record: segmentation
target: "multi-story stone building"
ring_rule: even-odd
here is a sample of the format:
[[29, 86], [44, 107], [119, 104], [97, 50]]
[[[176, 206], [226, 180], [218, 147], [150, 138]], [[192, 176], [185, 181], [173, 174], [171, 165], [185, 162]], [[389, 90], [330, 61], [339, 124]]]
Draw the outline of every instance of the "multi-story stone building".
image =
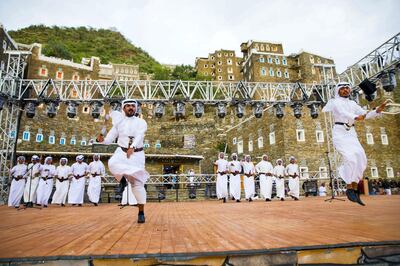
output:
[[212, 80], [219, 81], [237, 81], [242, 80], [241, 67], [240, 68], [242, 59], [240, 57], [236, 57], [234, 50], [226, 50], [222, 49], [212, 53], [206, 58], [202, 58], [200, 57], [196, 58], [195, 67], [197, 72], [207, 77], [211, 76]]
[[[123, 81], [140, 80], [139, 66], [137, 65], [119, 64], [115, 64], [111, 63], [109, 64], [100, 64], [99, 78], [102, 79], [116, 80]], [[83, 59], [83, 61], [86, 60], [87, 59]]]

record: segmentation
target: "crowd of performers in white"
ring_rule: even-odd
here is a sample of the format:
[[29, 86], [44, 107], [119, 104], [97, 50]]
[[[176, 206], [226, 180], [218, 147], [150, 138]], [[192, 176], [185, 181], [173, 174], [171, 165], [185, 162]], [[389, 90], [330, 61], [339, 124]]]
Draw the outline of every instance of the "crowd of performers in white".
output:
[[[240, 203], [241, 197], [241, 175], [244, 176], [243, 182], [245, 199], [250, 202], [254, 200], [256, 196], [255, 185], [255, 175], [259, 175], [260, 196], [267, 201], [271, 201], [272, 195], [273, 181], [275, 181], [277, 198], [284, 202], [285, 196], [285, 177], [289, 178], [289, 190], [288, 195], [295, 200], [299, 200], [300, 193], [299, 170], [295, 157], [291, 156], [289, 159], [290, 163], [285, 167], [282, 159], [278, 159], [275, 166], [268, 160], [268, 156], [264, 154], [261, 161], [255, 165], [251, 161], [250, 155], [245, 156], [244, 161], [239, 161], [236, 152], [231, 155], [232, 160], [228, 162], [224, 157], [225, 153], [221, 152], [218, 159], [214, 164], [216, 168], [217, 175], [216, 188], [217, 197], [225, 202], [230, 198]], [[229, 192], [228, 189], [228, 175], [229, 177]]]

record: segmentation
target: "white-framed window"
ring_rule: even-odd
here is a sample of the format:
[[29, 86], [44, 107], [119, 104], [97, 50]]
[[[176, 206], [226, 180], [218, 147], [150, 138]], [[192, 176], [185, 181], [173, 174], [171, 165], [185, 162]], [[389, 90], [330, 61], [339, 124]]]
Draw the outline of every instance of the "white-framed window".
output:
[[277, 70], [277, 77], [281, 77], [282, 76], [282, 72], [279, 70]]
[[48, 71], [45, 65], [41, 65], [43, 66], [39, 69], [39, 76], [47, 77], [48, 73]]
[[278, 57], [276, 57], [275, 60], [275, 64], [280, 64], [280, 61]]
[[3, 70], [5, 69], [5, 62], [3, 61], [1, 61], [1, 68], [0, 66], [1, 70]]
[[367, 144], [372, 145], [374, 144], [374, 141], [372, 133], [368, 133], [366, 134]]
[[72, 76], [72, 80], [77, 81], [79, 81], [80, 78], [78, 74], [77, 73]]
[[43, 140], [43, 134], [39, 133], [37, 134], [36, 135], [36, 142], [42, 142]]
[[284, 73], [285, 78], [289, 78], [289, 72], [286, 70]]
[[299, 167], [300, 177], [300, 178], [304, 179], [308, 179], [309, 178], [308, 167]]
[[228, 53], [224, 53], [224, 56], [227, 57], [228, 55]]
[[254, 141], [250, 140], [248, 142], [248, 148], [249, 152], [252, 152], [253, 150], [253, 142]]
[[236, 145], [237, 143], [237, 139], [235, 136], [232, 140], [233, 145]]
[[220, 68], [218, 68], [218, 72], [222, 72], [222, 69]]
[[148, 140], [144, 140], [143, 148], [144, 147], [145, 148], [149, 148], [150, 146], [150, 144]]
[[309, 58], [310, 59], [310, 63], [314, 64], [314, 58], [311, 54]]
[[50, 143], [48, 144], [55, 144], [55, 137], [56, 136], [53, 135], [49, 136], [48, 142]]
[[238, 154], [242, 154], [243, 152], [243, 140], [239, 140], [237, 143], [237, 150]]
[[3, 40], [3, 49], [4, 51], [7, 50], [7, 44], [6, 40]]
[[304, 142], [305, 140], [305, 133], [304, 129], [297, 129], [296, 132], [296, 137], [298, 142]]
[[218, 76], [218, 80], [222, 80], [222, 76]]
[[208, 68], [208, 64], [206, 64], [205, 63], [204, 68]]
[[258, 147], [259, 149], [263, 148], [263, 137], [261, 136], [257, 139]]
[[222, 65], [222, 61], [218, 61], [218, 65]]
[[63, 138], [60, 138], [59, 144], [61, 145], [65, 145], [66, 143], [66, 138], [62, 137]]
[[264, 57], [260, 57], [259, 60], [260, 63], [264, 63], [265, 61]]
[[316, 73], [314, 65], [313, 67], [312, 65], [311, 70], [312, 74], [314, 75]]
[[382, 145], [389, 145], [388, 138], [387, 134], [381, 134], [381, 139]]
[[211, 56], [211, 60], [214, 60], [216, 58], [213, 56]]
[[70, 143], [70, 145], [76, 145], [76, 139], [75, 138], [71, 138]]
[[162, 145], [161, 144], [160, 140], [156, 140], [155, 147], [156, 149], [160, 149]]
[[272, 58], [270, 57], [268, 57], [268, 63], [272, 64]]
[[271, 77], [274, 76], [274, 72], [273, 68], [271, 68], [270, 67], [269, 74]]
[[376, 167], [371, 167], [371, 177], [373, 178], [377, 178], [378, 176], [378, 168]]
[[217, 56], [220, 57], [221, 57], [221, 53], [218, 53]]
[[90, 110], [89, 106], [84, 106], [82, 110], [83, 113], [88, 114]]
[[63, 79], [64, 75], [64, 73], [63, 72], [59, 70], [59, 71], [56, 72], [56, 79]]
[[86, 140], [81, 140], [80, 143], [81, 146], [86, 146], [87, 143]]
[[28, 131], [24, 131], [22, 137], [23, 141], [30, 141], [30, 132]]
[[387, 167], [386, 169], [386, 173], [388, 178], [393, 178], [394, 176], [394, 172], [392, 167]]
[[287, 65], [287, 61], [285, 57], [282, 58], [282, 63], [283, 65]]
[[227, 59], [227, 63], [228, 65], [232, 65], [232, 60], [231, 59]]
[[319, 178], [328, 178], [327, 168], [325, 167], [319, 167]]
[[233, 68], [232, 67], [228, 67], [227, 70], [228, 73], [233, 73]]
[[267, 72], [265, 68], [266, 67], [262, 67], [261, 71], [261, 75], [264, 76], [266, 76]]
[[15, 138], [16, 136], [16, 131], [15, 130], [11, 130], [9, 134], [10, 139], [11, 138]]
[[321, 130], [316, 130], [316, 142], [319, 143], [323, 143], [324, 141], [324, 132]]
[[270, 132], [269, 135], [269, 141], [270, 145], [274, 145], [276, 143], [275, 136], [275, 132]]
[[234, 80], [234, 75], [228, 75], [228, 80]]

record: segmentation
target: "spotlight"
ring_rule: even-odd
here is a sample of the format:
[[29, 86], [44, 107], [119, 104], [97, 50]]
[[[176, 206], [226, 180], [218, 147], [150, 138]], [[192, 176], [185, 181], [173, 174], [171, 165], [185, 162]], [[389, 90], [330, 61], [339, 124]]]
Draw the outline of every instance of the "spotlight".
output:
[[56, 116], [57, 112], [58, 102], [53, 101], [49, 101], [47, 104], [47, 116], [50, 118], [54, 118]]
[[2, 95], [0, 95], [0, 111], [2, 111], [7, 99], [7, 97]]
[[376, 93], [376, 85], [369, 80], [368, 79], [364, 79], [359, 85], [359, 86], [364, 93], [365, 95], [365, 99], [369, 100], [367, 101], [372, 101], [374, 100], [376, 96], [375, 91]]
[[102, 103], [98, 101], [95, 101], [91, 103], [91, 114], [94, 119], [98, 119], [99, 118], [102, 106]]
[[201, 102], [195, 102], [193, 105], [194, 108], [193, 109], [194, 114], [196, 118], [201, 118], [204, 113], [204, 104]]
[[122, 106], [121, 102], [117, 101], [112, 101], [114, 102], [110, 102], [110, 106], [113, 111], [121, 111]]
[[260, 118], [262, 117], [264, 104], [261, 102], [257, 102], [253, 104], [253, 113], [256, 118]]
[[141, 105], [143, 105], [139, 102], [137, 102], [137, 109], [135, 115], [137, 117], [139, 117], [142, 112]]
[[302, 103], [298, 102], [296, 102], [291, 105], [291, 106], [293, 109], [294, 116], [298, 119], [302, 116]]
[[68, 118], [74, 118], [77, 114], [77, 108], [78, 104], [74, 102], [68, 102], [67, 107], [67, 114]]
[[174, 114], [176, 118], [183, 118], [185, 115], [185, 103], [181, 101], [178, 101], [174, 103], [175, 107]]
[[306, 106], [309, 108], [310, 108], [310, 116], [314, 119], [316, 119], [318, 116], [318, 108], [319, 104], [317, 103], [312, 103]]
[[162, 102], [155, 102], [154, 105], [154, 114], [157, 118], [161, 118], [164, 114], [165, 104]]
[[385, 73], [380, 77], [381, 79], [381, 81], [383, 89], [387, 92], [389, 92], [393, 91], [397, 84], [396, 79], [395, 73], [394, 71], [390, 71]]
[[236, 115], [238, 118], [242, 118], [244, 115], [244, 103], [242, 102], [237, 102], [235, 105]]
[[33, 118], [35, 116], [36, 108], [36, 103], [34, 102], [27, 102], [25, 106], [26, 116], [29, 118]]
[[283, 103], [277, 103], [274, 105], [275, 109], [275, 113], [276, 117], [280, 119], [283, 118], [284, 114], [284, 108], [285, 104]]
[[218, 102], [220, 103], [217, 103], [217, 109], [216, 109], [218, 117], [220, 118], [224, 118], [226, 115], [226, 103], [222, 102]]

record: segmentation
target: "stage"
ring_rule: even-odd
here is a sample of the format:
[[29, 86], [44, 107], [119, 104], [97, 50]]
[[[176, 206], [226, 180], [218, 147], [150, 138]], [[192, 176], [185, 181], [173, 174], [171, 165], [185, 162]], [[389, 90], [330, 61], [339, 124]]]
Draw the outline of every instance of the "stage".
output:
[[324, 197], [301, 198], [300, 202], [287, 199], [283, 202], [275, 200], [271, 202], [259, 201], [238, 203], [230, 201], [224, 204], [220, 201], [152, 203], [146, 205], [146, 224], [137, 224], [137, 207], [120, 208], [115, 204], [101, 204], [97, 207], [86, 205], [82, 207], [70, 207], [50, 206], [50, 208], [18, 210], [4, 206], [0, 206], [0, 263], [39, 260], [69, 260], [84, 261], [91, 260], [94, 265], [100, 265], [109, 259], [124, 259], [131, 258], [153, 260], [178, 260], [191, 261], [202, 258], [210, 261], [209, 265], [221, 265], [217, 262], [213, 264], [212, 259], [223, 262], [226, 256], [242, 256], [272, 254], [296, 252], [298, 261], [299, 252], [339, 248], [346, 249], [367, 246], [398, 246], [400, 242], [400, 196], [377, 196], [363, 197], [366, 207], [345, 201], [324, 202]]

